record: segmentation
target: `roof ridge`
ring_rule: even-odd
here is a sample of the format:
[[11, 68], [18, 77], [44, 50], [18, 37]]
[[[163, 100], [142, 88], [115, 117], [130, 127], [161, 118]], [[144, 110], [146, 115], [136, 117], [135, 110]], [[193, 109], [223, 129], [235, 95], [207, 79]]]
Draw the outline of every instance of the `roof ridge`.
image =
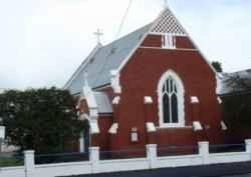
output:
[[142, 27], [135, 29], [137, 30], [133, 30], [132, 32], [125, 34], [127, 35], [122, 36], [119, 38], [107, 44], [102, 46], [102, 48], [109, 46], [117, 42], [126, 38], [131, 35], [140, 31], [148, 26], [149, 26], [150, 29], [150, 27], [153, 23], [153, 22], [149, 23], [147, 25], [141, 26]]

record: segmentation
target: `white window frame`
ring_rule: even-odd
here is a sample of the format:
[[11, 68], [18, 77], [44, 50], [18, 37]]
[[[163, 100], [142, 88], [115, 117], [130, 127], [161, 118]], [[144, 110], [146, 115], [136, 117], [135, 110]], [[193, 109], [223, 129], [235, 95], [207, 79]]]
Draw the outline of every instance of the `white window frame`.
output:
[[170, 34], [164, 34], [162, 37], [162, 48], [169, 49], [176, 49], [176, 39], [174, 35]]
[[[159, 128], [178, 128], [185, 127], [185, 116], [184, 97], [185, 92], [184, 87], [182, 81], [178, 75], [172, 70], [169, 70], [163, 74], [160, 79], [158, 85], [158, 90], [157, 88], [158, 96], [158, 104], [159, 122]], [[163, 108], [162, 90], [164, 85], [166, 81], [171, 76], [176, 83], [177, 89], [178, 108], [178, 123], [164, 123]]]

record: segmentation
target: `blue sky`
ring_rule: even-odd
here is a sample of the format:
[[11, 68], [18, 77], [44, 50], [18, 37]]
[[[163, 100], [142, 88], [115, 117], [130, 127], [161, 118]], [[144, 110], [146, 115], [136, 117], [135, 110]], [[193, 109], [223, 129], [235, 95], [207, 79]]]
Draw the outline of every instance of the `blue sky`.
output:
[[[63, 85], [96, 44], [96, 39], [93, 33], [98, 27], [105, 33], [101, 41], [106, 44], [114, 40], [125, 9], [129, 0], [28, 0], [0, 0], [0, 67], [0, 88], [16, 88], [39, 87], [48, 87], [54, 85], [62, 88]], [[205, 0], [201, 1], [195, 0], [169, 0], [168, 3], [170, 7], [210, 62], [216, 60], [222, 62], [225, 71], [230, 72], [251, 68], [251, 10], [251, 1], [247, 0]], [[134, 0], [124, 27], [121, 36], [134, 30], [154, 20], [159, 13], [163, 8], [163, 0]]]

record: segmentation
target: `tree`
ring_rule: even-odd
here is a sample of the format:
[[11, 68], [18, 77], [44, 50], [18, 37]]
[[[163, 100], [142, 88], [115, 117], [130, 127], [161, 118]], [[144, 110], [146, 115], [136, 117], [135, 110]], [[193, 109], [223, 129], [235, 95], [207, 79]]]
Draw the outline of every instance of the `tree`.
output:
[[222, 65], [220, 62], [214, 61], [212, 63], [213, 68], [218, 72], [220, 73], [223, 72]]
[[39, 153], [45, 153], [64, 152], [64, 145], [67, 141], [78, 138], [80, 132], [88, 126], [87, 123], [78, 121], [77, 112], [75, 108], [75, 101], [68, 91], [52, 88], [48, 89], [29, 89], [25, 91], [9, 90], [0, 95], [0, 116], [2, 120], [2, 124], [6, 126], [6, 138], [8, 143], [14, 145], [19, 146], [22, 150], [33, 149]]
[[235, 73], [227, 76], [224, 77], [226, 77], [225, 81], [225, 85], [227, 86], [230, 91], [230, 93], [222, 96], [223, 102], [223, 113], [225, 121], [229, 123], [233, 128], [250, 129], [251, 127], [251, 104], [250, 106], [251, 98], [251, 80], [246, 77], [241, 77], [239, 73]]

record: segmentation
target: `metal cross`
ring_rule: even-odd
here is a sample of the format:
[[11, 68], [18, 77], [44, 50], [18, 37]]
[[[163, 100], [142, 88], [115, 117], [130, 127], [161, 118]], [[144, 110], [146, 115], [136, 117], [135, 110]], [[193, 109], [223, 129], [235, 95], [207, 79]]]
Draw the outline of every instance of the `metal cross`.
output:
[[97, 41], [99, 45], [101, 42], [101, 37], [103, 34], [100, 29], [96, 29], [98, 30], [93, 34], [97, 36]]

